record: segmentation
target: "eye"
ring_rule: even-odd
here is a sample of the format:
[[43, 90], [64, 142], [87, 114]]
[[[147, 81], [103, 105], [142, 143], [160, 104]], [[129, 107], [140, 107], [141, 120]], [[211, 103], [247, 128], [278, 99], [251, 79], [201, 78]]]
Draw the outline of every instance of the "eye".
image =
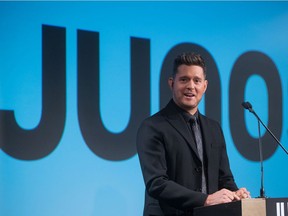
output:
[[180, 82], [187, 82], [189, 80], [185, 77], [181, 77], [183, 78], [180, 78]]

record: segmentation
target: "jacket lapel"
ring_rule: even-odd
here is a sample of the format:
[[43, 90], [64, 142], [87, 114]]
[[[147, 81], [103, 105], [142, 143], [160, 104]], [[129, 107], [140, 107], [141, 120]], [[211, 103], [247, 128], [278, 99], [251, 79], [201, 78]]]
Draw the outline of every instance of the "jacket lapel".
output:
[[183, 117], [176, 107], [174, 106], [176, 106], [172, 100], [168, 103], [168, 104], [165, 110], [164, 109], [167, 120], [171, 125], [171, 126], [175, 128], [181, 136], [183, 136], [186, 141], [186, 142], [195, 154], [199, 160], [200, 160], [194, 139], [189, 129], [188, 128], [186, 123]]

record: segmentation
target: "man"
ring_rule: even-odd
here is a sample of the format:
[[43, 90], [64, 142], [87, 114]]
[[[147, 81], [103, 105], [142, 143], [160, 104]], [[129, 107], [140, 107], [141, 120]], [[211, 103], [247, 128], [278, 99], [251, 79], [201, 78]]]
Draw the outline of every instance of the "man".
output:
[[172, 98], [166, 107], [154, 115], [143, 121], [138, 131], [137, 138], [137, 148], [146, 188], [145, 193], [145, 197], [144, 216], [153, 215], [192, 215], [194, 207], [209, 205], [232, 202], [232, 201], [250, 197], [249, 192], [244, 188], [238, 189], [230, 169], [226, 150], [226, 146], [222, 130], [219, 124], [203, 115], [198, 110], [198, 105], [207, 88], [208, 82], [206, 78], [206, 70], [204, 61], [200, 55], [192, 53], [184, 53], [175, 59], [174, 64], [173, 75], [169, 78], [168, 83], [172, 91]]

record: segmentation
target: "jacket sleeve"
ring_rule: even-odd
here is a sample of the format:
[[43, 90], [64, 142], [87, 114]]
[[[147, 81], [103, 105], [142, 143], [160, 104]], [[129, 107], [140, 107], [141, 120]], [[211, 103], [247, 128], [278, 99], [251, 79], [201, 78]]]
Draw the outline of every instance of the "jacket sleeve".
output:
[[221, 149], [222, 150], [221, 153], [219, 169], [219, 178], [218, 183], [219, 181], [218, 189], [226, 188], [232, 191], [234, 191], [238, 190], [238, 188], [234, 180], [234, 178], [232, 172], [230, 168], [230, 165], [227, 153], [226, 144], [222, 129], [221, 128], [219, 124], [217, 123], [223, 141], [223, 145]]

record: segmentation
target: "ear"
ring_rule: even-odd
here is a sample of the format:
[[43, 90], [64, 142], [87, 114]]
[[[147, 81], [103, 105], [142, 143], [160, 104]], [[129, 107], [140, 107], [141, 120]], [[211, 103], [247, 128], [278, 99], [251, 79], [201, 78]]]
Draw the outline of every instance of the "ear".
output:
[[205, 86], [203, 87], [205, 88], [204, 92], [206, 92], [208, 85], [208, 80], [205, 80], [204, 83]]
[[168, 84], [171, 90], [173, 89], [174, 81], [174, 80], [171, 76], [168, 80]]

